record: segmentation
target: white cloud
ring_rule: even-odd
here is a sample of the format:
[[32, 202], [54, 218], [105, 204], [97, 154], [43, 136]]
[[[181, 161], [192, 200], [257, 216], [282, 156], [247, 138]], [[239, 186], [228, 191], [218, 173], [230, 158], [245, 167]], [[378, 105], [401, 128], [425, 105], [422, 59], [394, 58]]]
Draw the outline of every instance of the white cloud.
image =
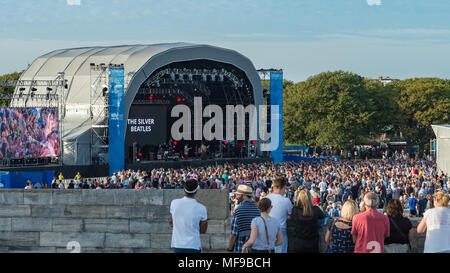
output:
[[367, 4], [371, 6], [378, 5], [376, 6], [380, 6], [382, 4], [381, 1], [382, 0], [366, 0]]
[[66, 0], [67, 4], [67, 5], [72, 6], [80, 6], [81, 4], [81, 0]]

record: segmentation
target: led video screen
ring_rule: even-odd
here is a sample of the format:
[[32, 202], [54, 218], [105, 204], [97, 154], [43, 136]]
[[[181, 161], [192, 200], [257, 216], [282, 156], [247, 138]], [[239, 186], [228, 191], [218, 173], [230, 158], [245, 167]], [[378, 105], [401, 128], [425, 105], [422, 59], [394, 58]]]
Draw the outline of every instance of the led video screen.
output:
[[1, 124], [0, 131], [1, 135], [0, 148], [0, 158], [12, 158], [10, 159], [27, 158], [55, 157], [59, 156], [59, 127], [58, 112], [57, 108], [0, 108], [0, 114]]
[[126, 145], [129, 146], [133, 144], [133, 139], [138, 145], [142, 147], [146, 145], [157, 146], [167, 141], [167, 107], [163, 105], [133, 105], [130, 110], [127, 122]]

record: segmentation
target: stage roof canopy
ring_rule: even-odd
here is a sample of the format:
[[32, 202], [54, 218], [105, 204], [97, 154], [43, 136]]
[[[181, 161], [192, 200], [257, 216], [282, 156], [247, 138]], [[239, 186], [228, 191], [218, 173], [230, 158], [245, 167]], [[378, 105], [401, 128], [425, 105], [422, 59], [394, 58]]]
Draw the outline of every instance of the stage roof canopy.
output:
[[[184, 43], [167, 43], [163, 44], [141, 45], [125, 45], [117, 46], [76, 48], [56, 50], [37, 58], [23, 73], [20, 80], [55, 80], [59, 72], [64, 72], [64, 78], [68, 83], [68, 88], [62, 101], [66, 106], [66, 114], [64, 118], [64, 129], [62, 133], [63, 141], [69, 142], [78, 141], [78, 145], [90, 142], [88, 137], [82, 137], [90, 128], [90, 107], [99, 107], [103, 105], [92, 105], [91, 92], [91, 64], [106, 64], [123, 64], [125, 71], [125, 120], [127, 119], [128, 113], [135, 96], [143, 82], [156, 70], [170, 63], [205, 59], [230, 64], [243, 71], [252, 85], [255, 99], [255, 105], [263, 105], [262, 89], [259, 76], [251, 61], [246, 57], [236, 51], [209, 45], [204, 45]], [[35, 94], [47, 94], [46, 87], [37, 87]], [[75, 152], [68, 152], [65, 148], [64, 157], [73, 157]], [[20, 107], [27, 106], [19, 102], [13, 102], [12, 106]], [[28, 88], [22, 93], [30, 94], [32, 88]], [[79, 161], [87, 161], [73, 158], [73, 159], [66, 162]], [[15, 89], [15, 94], [19, 94], [19, 88]]]

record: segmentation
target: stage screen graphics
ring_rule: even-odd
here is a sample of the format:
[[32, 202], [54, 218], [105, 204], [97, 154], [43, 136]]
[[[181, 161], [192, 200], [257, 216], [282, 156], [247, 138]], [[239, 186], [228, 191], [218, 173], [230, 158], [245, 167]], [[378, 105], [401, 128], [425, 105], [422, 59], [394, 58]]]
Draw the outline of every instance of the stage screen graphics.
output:
[[141, 149], [145, 146], [156, 147], [167, 142], [167, 106], [161, 105], [133, 105], [130, 110], [127, 122], [126, 144], [128, 148], [133, 145], [133, 139], [137, 144]]
[[59, 156], [59, 127], [58, 112], [57, 108], [0, 108], [0, 114], [1, 124], [0, 130], [1, 134], [0, 149], [0, 158], [13, 158], [11, 159], [26, 158], [55, 157]]

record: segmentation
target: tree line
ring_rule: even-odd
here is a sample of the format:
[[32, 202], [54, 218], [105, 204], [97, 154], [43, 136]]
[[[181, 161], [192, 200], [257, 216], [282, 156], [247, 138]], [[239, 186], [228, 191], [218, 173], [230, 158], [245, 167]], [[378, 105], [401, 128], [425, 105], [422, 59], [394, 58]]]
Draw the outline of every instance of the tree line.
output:
[[285, 84], [284, 95], [284, 137], [285, 143], [313, 146], [324, 146], [329, 145], [339, 148], [350, 148], [354, 145], [367, 144], [384, 134], [391, 135], [402, 135], [409, 145], [419, 145], [421, 149], [427, 148], [429, 142], [434, 136], [430, 124], [448, 124], [450, 120], [450, 80], [435, 78], [417, 78], [402, 80], [384, 85], [379, 81], [365, 78], [354, 73], [341, 71], [319, 73], [302, 82]]

